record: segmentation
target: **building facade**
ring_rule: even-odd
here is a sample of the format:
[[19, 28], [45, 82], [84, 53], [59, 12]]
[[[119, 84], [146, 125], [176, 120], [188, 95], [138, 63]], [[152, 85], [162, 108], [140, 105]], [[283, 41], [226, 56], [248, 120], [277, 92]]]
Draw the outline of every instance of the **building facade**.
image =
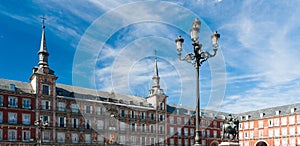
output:
[[[45, 26], [42, 24], [42, 31], [41, 44], [38, 53], [39, 61], [37, 66], [33, 68], [30, 78], [30, 82], [22, 82], [3, 79], [0, 79], [0, 145], [36, 145], [39, 140], [45, 145], [131, 145], [164, 145], [179, 146], [183, 145], [188, 146], [193, 145], [195, 132], [195, 110], [190, 108], [181, 106], [167, 104], [167, 96], [160, 87], [160, 80], [157, 63], [157, 58], [154, 59], [154, 74], [152, 78], [152, 87], [149, 91], [147, 98], [120, 94], [112, 92], [106, 92], [79, 87], [61, 84], [56, 83], [58, 78], [53, 70], [49, 67], [48, 60], [49, 53], [47, 47], [45, 33]], [[203, 145], [214, 146], [220, 142], [220, 136], [221, 130], [224, 120], [218, 116], [219, 113], [212, 111], [203, 111], [201, 114], [201, 136]], [[47, 127], [40, 129], [33, 123], [41, 118], [49, 123]]]
[[241, 146], [295, 146], [300, 144], [300, 134], [299, 136], [300, 130], [300, 103], [295, 104], [287, 105], [282, 106], [247, 112], [239, 114], [239, 119], [240, 117], [241, 122], [239, 126], [239, 134], [240, 142]]

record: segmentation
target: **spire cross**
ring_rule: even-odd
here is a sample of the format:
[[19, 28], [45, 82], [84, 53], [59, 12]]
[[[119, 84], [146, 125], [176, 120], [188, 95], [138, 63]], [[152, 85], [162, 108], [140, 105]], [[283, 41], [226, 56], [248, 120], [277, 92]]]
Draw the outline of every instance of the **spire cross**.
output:
[[46, 19], [47, 20], [43, 15], [42, 17], [39, 18], [41, 18], [43, 27], [44, 27], [44, 23]]
[[157, 50], [155, 48], [154, 52], [155, 56], [155, 59], [157, 59]]

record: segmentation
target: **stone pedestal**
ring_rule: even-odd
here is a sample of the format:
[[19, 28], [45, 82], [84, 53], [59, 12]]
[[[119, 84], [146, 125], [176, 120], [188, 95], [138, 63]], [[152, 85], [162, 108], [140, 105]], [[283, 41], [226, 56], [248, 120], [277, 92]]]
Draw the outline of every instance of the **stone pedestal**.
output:
[[240, 144], [236, 142], [220, 142], [222, 143], [218, 145], [220, 146], [240, 146]]

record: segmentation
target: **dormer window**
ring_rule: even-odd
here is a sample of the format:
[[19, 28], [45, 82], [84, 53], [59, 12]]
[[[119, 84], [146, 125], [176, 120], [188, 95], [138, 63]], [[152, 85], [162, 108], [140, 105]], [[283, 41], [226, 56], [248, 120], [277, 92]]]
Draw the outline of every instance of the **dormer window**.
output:
[[260, 113], [260, 118], [263, 118], [265, 114], [266, 113]]
[[15, 84], [10, 84], [9, 89], [13, 91], [15, 91]]
[[280, 115], [280, 111], [281, 112], [279, 109], [277, 112], [276, 110], [276, 115]]
[[291, 113], [294, 113], [296, 110], [296, 108], [291, 108]]

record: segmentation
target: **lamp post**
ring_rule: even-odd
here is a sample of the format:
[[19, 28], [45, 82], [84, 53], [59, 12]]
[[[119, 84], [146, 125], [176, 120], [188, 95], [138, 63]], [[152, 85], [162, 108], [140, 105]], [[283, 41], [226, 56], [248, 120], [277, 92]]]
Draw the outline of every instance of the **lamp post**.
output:
[[42, 116], [40, 116], [40, 119], [35, 121], [34, 124], [39, 130], [40, 133], [39, 134], [38, 145], [41, 146], [42, 144], [42, 130], [46, 128], [47, 126], [48, 128], [48, 121], [44, 121]]
[[179, 59], [181, 61], [185, 61], [194, 65], [196, 70], [196, 129], [195, 142], [194, 146], [200, 146], [200, 129], [199, 125], [200, 121], [200, 108], [199, 101], [200, 97], [199, 90], [199, 69], [203, 62], [207, 61], [210, 58], [215, 56], [217, 52], [218, 48], [218, 41], [220, 37], [220, 34], [216, 33], [218, 32], [216, 31], [211, 35], [211, 39], [213, 48], [213, 54], [210, 53], [206, 51], [202, 50], [202, 44], [197, 40], [199, 39], [200, 27], [201, 23], [198, 18], [195, 18], [195, 20], [192, 24], [192, 29], [191, 27], [190, 32], [191, 38], [193, 42], [194, 51], [193, 53], [189, 53], [182, 58], [181, 56], [182, 54], [182, 45], [184, 41], [184, 39], [179, 35], [177, 39], [175, 40]]

